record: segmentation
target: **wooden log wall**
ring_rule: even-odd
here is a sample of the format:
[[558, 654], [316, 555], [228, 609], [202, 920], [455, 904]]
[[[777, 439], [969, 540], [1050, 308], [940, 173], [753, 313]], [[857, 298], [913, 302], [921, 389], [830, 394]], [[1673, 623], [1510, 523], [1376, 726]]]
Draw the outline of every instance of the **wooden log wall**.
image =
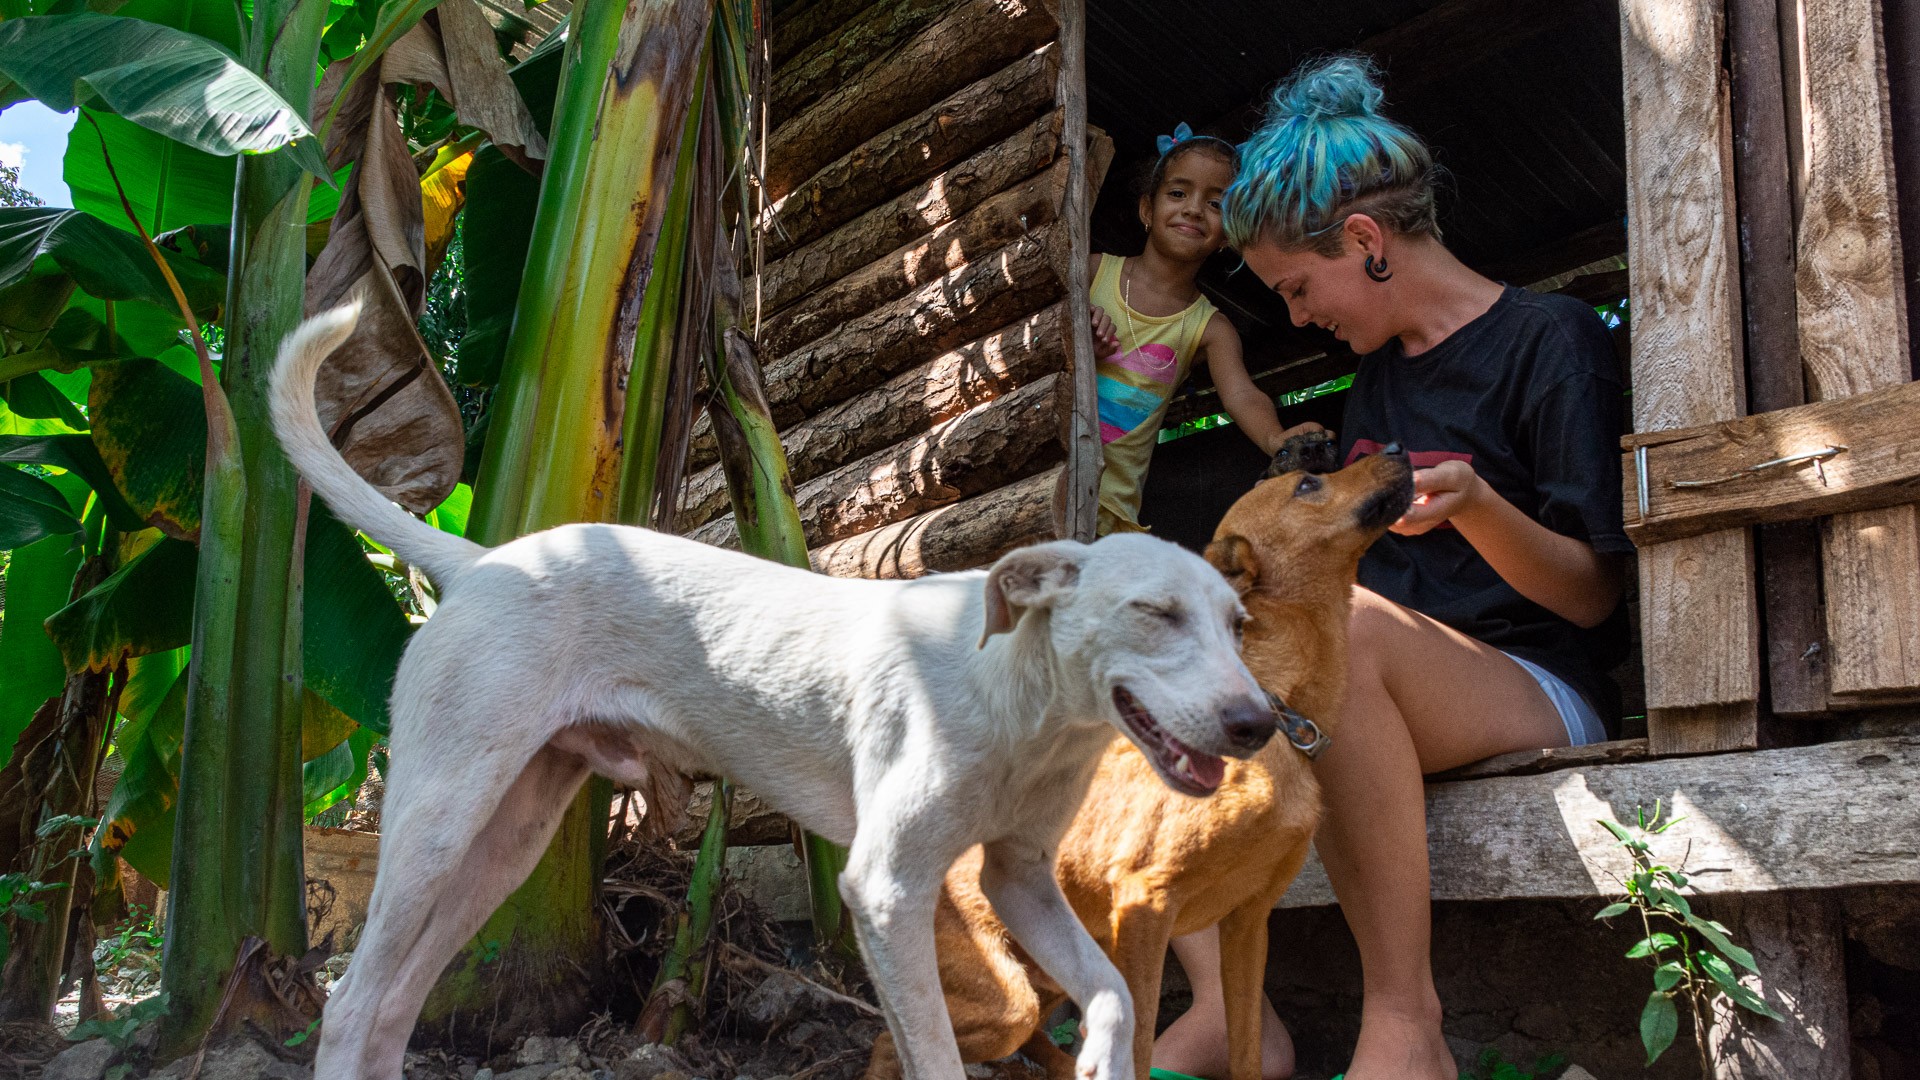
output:
[[[1636, 434], [1628, 440], [1628, 530], [1641, 544], [1651, 743], [1656, 751], [1748, 748], [1767, 735], [1748, 717], [1764, 668], [1768, 711], [1777, 716], [1812, 716], [1920, 698], [1920, 510], [1910, 500], [1920, 480], [1886, 463], [1904, 461], [1912, 441], [1882, 414], [1907, 410], [1914, 368], [1907, 302], [1913, 279], [1902, 251], [1899, 177], [1898, 128], [1880, 0], [1732, 0], [1689, 5], [1630, 0], [1622, 6], [1629, 139]], [[1829, 458], [1748, 474], [1749, 466], [1829, 448]], [[1755, 588], [1764, 610], [1765, 656], [1753, 648]], [[1907, 179], [1908, 214], [1920, 208], [1920, 175]], [[1738, 257], [1730, 261], [1725, 229], [1738, 225]], [[1901, 28], [1913, 4], [1891, 0]], [[1760, 522], [1756, 583], [1752, 522]]]
[[[775, 21], [764, 267], [748, 284], [773, 418], [780, 428], [815, 568], [837, 576], [900, 577], [983, 565], [1012, 547], [1054, 534], [1053, 507], [1074, 393], [1070, 359], [1075, 321], [1065, 316], [1073, 234], [1063, 216], [1078, 159], [1096, 186], [1111, 155], [1104, 136], [1092, 133], [1084, 150], [1070, 155], [1060, 10], [1049, 0], [814, 0]], [[697, 430], [678, 526], [698, 539], [728, 545], [736, 542], [725, 485], [705, 425]]]

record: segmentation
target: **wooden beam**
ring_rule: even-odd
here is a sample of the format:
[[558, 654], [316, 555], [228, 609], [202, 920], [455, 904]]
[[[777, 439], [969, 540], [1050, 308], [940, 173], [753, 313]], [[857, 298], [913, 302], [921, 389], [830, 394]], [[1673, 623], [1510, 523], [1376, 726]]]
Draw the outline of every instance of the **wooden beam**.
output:
[[839, 329], [767, 365], [766, 384], [774, 422], [783, 429], [808, 416], [874, 387], [902, 371], [1054, 302], [1062, 296], [1062, 285], [1053, 273], [1050, 248], [1060, 224], [1056, 222], [963, 266], [883, 306], [843, 324]]
[[[1652, 841], [1655, 860], [1686, 867], [1696, 892], [1712, 895], [1875, 885], [1920, 885], [1920, 800], [1911, 796], [1920, 784], [1920, 736], [1911, 735], [1792, 748], [1588, 767], [1544, 774], [1428, 784], [1427, 813], [1434, 900], [1563, 899], [1614, 895], [1629, 870], [1628, 858], [1598, 820], [1631, 823], [1637, 809], [1660, 803], [1681, 821]], [[1311, 861], [1279, 906], [1306, 907], [1335, 903], [1318, 859]]]
[[[1903, 252], [1920, 252], [1920, 178], [1920, 132], [1911, 118], [1920, 117], [1920, 0], [1885, 0], [1882, 7], [1891, 113], [1906, 122], [1895, 124], [1893, 148], [1897, 192], [1900, 203], [1898, 218]], [[1910, 346], [1920, 339], [1920, 273], [1909, 267], [1904, 275], [1909, 339]], [[1920, 379], [1920, 355], [1913, 356], [1915, 377]]]
[[1716, 996], [1707, 1040], [1713, 1080], [1852, 1080], [1847, 984], [1843, 954], [1845, 929], [1836, 896], [1824, 891], [1717, 897], [1705, 906], [1704, 914], [1728, 927], [1731, 939], [1751, 951], [1762, 976], [1739, 970], [1742, 983], [1765, 999], [1785, 1020], [1770, 1020], [1735, 1007], [1724, 995]]
[[833, 31], [854, 19], [871, 4], [873, 0], [815, 0], [796, 9], [774, 17], [771, 29], [771, 59], [776, 70], [787, 65]]
[[[1807, 71], [1805, 128], [1808, 184], [1798, 239], [1798, 311], [1801, 349], [1812, 399], [1824, 401], [1897, 385], [1911, 378], [1891, 147], [1891, 124], [1878, 5], [1874, 0], [1802, 0]], [[1912, 505], [1837, 515], [1822, 528], [1831, 695], [1836, 705], [1920, 698], [1920, 513]]]
[[[1059, 0], [1062, 61], [1056, 97], [1066, 116], [1062, 138], [1069, 163], [1069, 179], [1060, 215], [1067, 228], [1065, 287], [1071, 305], [1081, 304], [1090, 294], [1090, 218], [1096, 181], [1090, 174], [1086, 76], [1086, 0]], [[1096, 364], [1089, 318], [1068, 318], [1064, 329], [1070, 391], [1060, 417], [1067, 462], [1056, 515], [1060, 537], [1093, 541], [1097, 527], [1099, 478], [1104, 462], [1098, 429]]]
[[761, 349], [768, 355], [781, 356], [832, 331], [849, 321], [1054, 222], [1067, 181], [1064, 158], [1043, 172], [1000, 193], [958, 219], [946, 224], [790, 305], [765, 321], [760, 334]]
[[814, 570], [834, 576], [876, 578], [907, 578], [984, 566], [1016, 546], [1049, 538], [1053, 528], [1051, 506], [1063, 467], [1057, 467], [997, 490], [876, 530], [814, 549], [810, 554]]
[[[983, 403], [1005, 395], [1042, 376], [1062, 370], [1065, 362], [1060, 303], [893, 378], [881, 387], [859, 395], [781, 432], [792, 482], [800, 485], [843, 465], [907, 439]], [[729, 510], [729, 496], [723, 471], [716, 464], [692, 476], [683, 503], [677, 531], [688, 533]]]
[[[1067, 390], [1063, 374], [1052, 374], [923, 432], [797, 487], [795, 498], [810, 546], [817, 546], [876, 529], [1028, 477], [1057, 463], [1062, 455], [1052, 421]], [[723, 547], [738, 545], [731, 513], [692, 532], [693, 539]]]
[[[1801, 405], [1807, 400], [1798, 340], [1795, 233], [1803, 189], [1795, 186], [1796, 156], [1805, 150], [1797, 128], [1802, 118], [1798, 0], [1729, 0], [1729, 51], [1735, 130], [1735, 170], [1741, 226], [1742, 274], [1750, 411], [1757, 414]], [[1820, 525], [1813, 520], [1763, 525], [1755, 534], [1760, 576], [1769, 710], [1781, 716], [1819, 716], [1828, 713], [1826, 617], [1820, 590]]]
[[[768, 261], [776, 260], [947, 169], [951, 165], [1004, 140], [1052, 107], [1059, 56], [1057, 47], [1045, 46], [869, 139], [815, 173], [775, 206], [766, 228]], [[774, 308], [786, 300], [769, 301]]]
[[[1905, 504], [1920, 498], [1920, 456], [1913, 441], [1915, 418], [1920, 415], [1920, 383], [1906, 382], [1878, 391], [1696, 427], [1624, 437], [1624, 513], [1628, 537], [1643, 546], [1740, 526], [1790, 521]], [[1638, 507], [1639, 449], [1644, 447], [1648, 514], [1643, 518]], [[1797, 458], [1802, 461], [1753, 471], [1755, 466]], [[1845, 447], [1823, 461], [1807, 455]], [[1704, 488], [1693, 483], [1722, 480]]]
[[947, 15], [922, 29], [896, 51], [863, 69], [855, 80], [844, 84], [771, 133], [765, 181], [769, 200], [783, 199], [803, 181], [873, 135], [943, 99], [956, 90], [1001, 69], [1054, 38], [1059, 28], [1044, 0], [964, 0]]
[[[1624, 0], [1621, 4], [1625, 99], [1634, 430], [1651, 432], [1734, 419], [1745, 412], [1730, 168], [1730, 116], [1720, 63], [1722, 26], [1717, 4]], [[1639, 562], [1650, 742], [1655, 753], [1744, 748], [1757, 744], [1759, 683], [1757, 618], [1750, 534], [1743, 530], [1714, 533], [1644, 548]]]
[[776, 68], [768, 95], [770, 122], [776, 127], [834, 90], [857, 77], [862, 69], [894, 50], [923, 28], [949, 12], [957, 0], [881, 0], [842, 23], [827, 36]]
[[1014, 135], [985, 149], [870, 209], [818, 239], [768, 265], [761, 277], [761, 293], [766, 312], [776, 312], [950, 223], [1016, 183], [1039, 172], [1057, 158], [1064, 117], [1057, 111], [1039, 118]]

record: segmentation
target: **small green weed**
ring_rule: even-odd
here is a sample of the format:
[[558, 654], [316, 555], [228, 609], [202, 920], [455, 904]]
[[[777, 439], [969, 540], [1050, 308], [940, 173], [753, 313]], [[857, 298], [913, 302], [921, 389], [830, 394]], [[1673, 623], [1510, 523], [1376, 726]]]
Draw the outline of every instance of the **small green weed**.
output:
[[1535, 1060], [1530, 1066], [1522, 1067], [1507, 1061], [1497, 1048], [1489, 1046], [1482, 1051], [1475, 1066], [1461, 1075], [1461, 1080], [1540, 1080], [1554, 1074], [1566, 1065], [1566, 1055], [1556, 1053], [1545, 1055]]
[[7, 924], [7, 919], [18, 919], [31, 922], [44, 922], [47, 917], [45, 906], [33, 898], [42, 894], [67, 887], [63, 884], [54, 884], [29, 880], [25, 873], [15, 872], [0, 875], [0, 966], [4, 965], [11, 952], [11, 934]]
[[1706, 1026], [1715, 996], [1723, 996], [1750, 1012], [1777, 1020], [1782, 1018], [1756, 992], [1740, 984], [1735, 965], [1759, 976], [1752, 953], [1730, 941], [1726, 926], [1696, 914], [1683, 892], [1690, 884], [1684, 869], [1653, 862], [1649, 837], [1662, 834], [1683, 818], [1663, 819], [1663, 808], [1658, 801], [1651, 816], [1642, 807], [1636, 811], [1636, 829], [1600, 820], [1632, 858], [1634, 873], [1624, 882], [1625, 898], [1602, 909], [1594, 918], [1604, 920], [1631, 913], [1638, 916], [1642, 935], [1625, 954], [1628, 959], [1645, 959], [1653, 966], [1653, 988], [1640, 1018], [1640, 1036], [1651, 1066], [1677, 1038], [1681, 1002], [1689, 1009], [1703, 1076], [1713, 1075], [1707, 1056]]
[[[89, 1020], [77, 1025], [67, 1037], [71, 1041], [78, 1042], [97, 1037], [104, 1038], [124, 1056], [140, 1029], [164, 1016], [167, 1010], [167, 995], [161, 992], [131, 1005], [116, 1014]], [[132, 1070], [132, 1064], [123, 1062], [108, 1069], [102, 1080], [123, 1080]]]
[[102, 974], [120, 979], [128, 990], [140, 989], [158, 979], [163, 938], [152, 911], [142, 905], [131, 905], [129, 919], [114, 933], [99, 940], [94, 949], [95, 969]]

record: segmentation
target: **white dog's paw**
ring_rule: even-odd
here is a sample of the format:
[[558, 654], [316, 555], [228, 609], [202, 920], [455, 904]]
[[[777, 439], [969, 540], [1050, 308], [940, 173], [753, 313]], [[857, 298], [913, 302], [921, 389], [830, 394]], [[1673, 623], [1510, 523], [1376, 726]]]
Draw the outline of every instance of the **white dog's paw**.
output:
[[1083, 1026], [1086, 1036], [1076, 1061], [1076, 1080], [1130, 1080], [1135, 1075], [1132, 1059], [1132, 1018], [1122, 996], [1103, 994], [1095, 997], [1083, 1011]]

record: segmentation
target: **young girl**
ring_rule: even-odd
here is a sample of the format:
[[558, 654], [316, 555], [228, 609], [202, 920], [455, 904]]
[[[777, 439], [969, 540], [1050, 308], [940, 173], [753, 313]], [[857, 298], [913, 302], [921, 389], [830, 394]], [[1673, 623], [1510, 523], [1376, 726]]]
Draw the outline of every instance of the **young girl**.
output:
[[1256, 388], [1244, 368], [1239, 338], [1231, 324], [1198, 290], [1195, 278], [1208, 258], [1224, 246], [1220, 199], [1235, 175], [1237, 156], [1232, 144], [1209, 136], [1194, 136], [1183, 122], [1172, 137], [1160, 136], [1160, 153], [1138, 207], [1148, 237], [1144, 252], [1130, 258], [1095, 253], [1091, 263], [1091, 294], [1104, 468], [1099, 495], [1099, 533], [1143, 530], [1137, 519], [1147, 471], [1167, 404], [1196, 362], [1208, 365], [1226, 411], [1245, 434], [1271, 456], [1294, 431], [1317, 429], [1313, 424], [1283, 432], [1272, 400]]
[[[1593, 310], [1577, 300], [1505, 287], [1466, 268], [1442, 245], [1435, 219], [1432, 157], [1415, 134], [1378, 114], [1383, 95], [1366, 61], [1337, 56], [1300, 70], [1275, 92], [1267, 118], [1242, 150], [1242, 170], [1225, 198], [1225, 233], [1253, 273], [1287, 302], [1293, 322], [1327, 327], [1363, 356], [1346, 407], [1340, 446], [1348, 460], [1397, 440], [1411, 451], [1418, 501], [1362, 561], [1352, 616], [1349, 690], [1332, 745], [1316, 764], [1327, 811], [1315, 843], [1361, 952], [1364, 995], [1362, 1025], [1346, 1080], [1455, 1080], [1430, 965], [1430, 903], [1422, 776], [1504, 752], [1605, 739], [1600, 711], [1615, 715], [1604, 673], [1626, 650], [1620, 606], [1624, 552], [1618, 447], [1623, 396], [1606, 332]], [[1216, 1000], [1201, 1002], [1161, 1036], [1154, 1064], [1203, 1077], [1224, 1075], [1224, 1021]], [[1218, 985], [1218, 938], [1198, 934], [1175, 944], [1194, 986]], [[1291, 1073], [1291, 1048], [1269, 1035], [1268, 1078]]]

